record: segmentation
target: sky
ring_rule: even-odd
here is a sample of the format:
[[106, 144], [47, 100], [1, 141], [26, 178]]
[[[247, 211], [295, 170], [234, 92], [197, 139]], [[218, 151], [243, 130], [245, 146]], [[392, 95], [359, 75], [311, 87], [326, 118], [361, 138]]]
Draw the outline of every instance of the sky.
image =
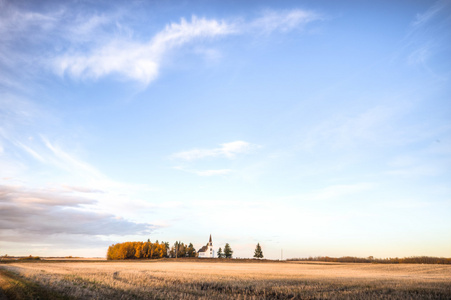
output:
[[206, 244], [211, 233], [215, 250], [229, 242], [235, 257], [252, 257], [256, 244], [260, 243], [265, 257], [273, 259], [318, 256], [400, 257], [415, 256], [451, 256], [451, 5], [451, 1], [0, 1], [0, 255], [23, 255], [104, 257], [110, 244], [128, 241], [159, 241], [193, 243], [197, 249]]

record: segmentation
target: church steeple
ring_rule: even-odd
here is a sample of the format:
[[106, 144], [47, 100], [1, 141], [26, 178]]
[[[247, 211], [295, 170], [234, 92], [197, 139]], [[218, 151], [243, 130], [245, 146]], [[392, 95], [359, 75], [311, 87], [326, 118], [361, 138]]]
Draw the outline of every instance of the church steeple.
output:
[[211, 247], [212, 245], [212, 238], [210, 233], [209, 244]]

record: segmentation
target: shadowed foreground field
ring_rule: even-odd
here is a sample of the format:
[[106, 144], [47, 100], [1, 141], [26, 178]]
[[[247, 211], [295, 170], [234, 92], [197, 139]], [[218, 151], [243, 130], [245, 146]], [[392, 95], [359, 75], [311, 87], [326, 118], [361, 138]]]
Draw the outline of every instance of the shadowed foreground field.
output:
[[451, 265], [389, 265], [367, 264], [276, 262], [200, 260], [180, 260], [138, 261], [104, 261], [100, 262], [64, 261], [12, 262], [0, 265], [0, 286], [9, 299], [34, 299], [38, 296], [42, 299], [271, 299], [310, 299], [317, 298], [375, 299], [451, 299]]

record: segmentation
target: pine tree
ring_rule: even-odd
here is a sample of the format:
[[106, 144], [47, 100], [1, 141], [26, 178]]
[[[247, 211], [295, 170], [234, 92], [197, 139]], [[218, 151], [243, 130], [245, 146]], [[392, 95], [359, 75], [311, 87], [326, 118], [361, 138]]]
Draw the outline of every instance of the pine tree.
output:
[[224, 252], [225, 258], [232, 258], [233, 251], [232, 250], [229, 244], [227, 243], [226, 243], [224, 248]]
[[254, 258], [263, 258], [263, 255], [261, 247], [259, 244], [260, 243], [258, 243], [255, 249], [254, 254]]
[[192, 243], [190, 243], [187, 249], [187, 253], [188, 255], [186, 256], [191, 257], [195, 257], [196, 253], [196, 251]]
[[224, 258], [224, 253], [222, 252], [222, 248], [220, 247], [217, 252], [218, 259], [219, 258]]

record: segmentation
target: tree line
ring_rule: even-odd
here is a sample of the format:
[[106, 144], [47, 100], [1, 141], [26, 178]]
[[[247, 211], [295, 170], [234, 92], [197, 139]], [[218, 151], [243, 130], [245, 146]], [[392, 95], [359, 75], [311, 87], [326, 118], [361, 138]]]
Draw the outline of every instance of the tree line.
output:
[[451, 258], [439, 257], [421, 256], [417, 256], [401, 258], [396, 257], [394, 258], [375, 258], [371, 256], [367, 258], [353, 257], [352, 256], [338, 257], [319, 256], [317, 257], [301, 258], [287, 259], [290, 261], [312, 261], [333, 262], [356, 263], [365, 263], [398, 264], [406, 263], [425, 264], [451, 264]]
[[147, 242], [127, 242], [110, 245], [107, 251], [107, 259], [110, 260], [133, 259], [153, 259], [175, 257], [173, 258], [182, 257], [196, 257], [197, 253], [192, 243], [188, 245], [177, 240], [171, 248], [168, 242], [152, 242], [148, 239]]
[[[151, 242], [148, 238], [147, 242], [127, 242], [110, 245], [107, 251], [107, 259], [110, 260], [135, 259], [150, 259], [169, 258], [192, 257], [197, 257], [197, 252], [192, 243], [185, 244], [177, 240], [171, 248], [168, 242]], [[233, 251], [229, 243], [225, 243], [224, 249], [219, 248], [217, 252], [217, 258], [232, 258]], [[260, 244], [258, 243], [255, 250], [254, 255], [255, 258], [263, 258], [263, 253]]]

